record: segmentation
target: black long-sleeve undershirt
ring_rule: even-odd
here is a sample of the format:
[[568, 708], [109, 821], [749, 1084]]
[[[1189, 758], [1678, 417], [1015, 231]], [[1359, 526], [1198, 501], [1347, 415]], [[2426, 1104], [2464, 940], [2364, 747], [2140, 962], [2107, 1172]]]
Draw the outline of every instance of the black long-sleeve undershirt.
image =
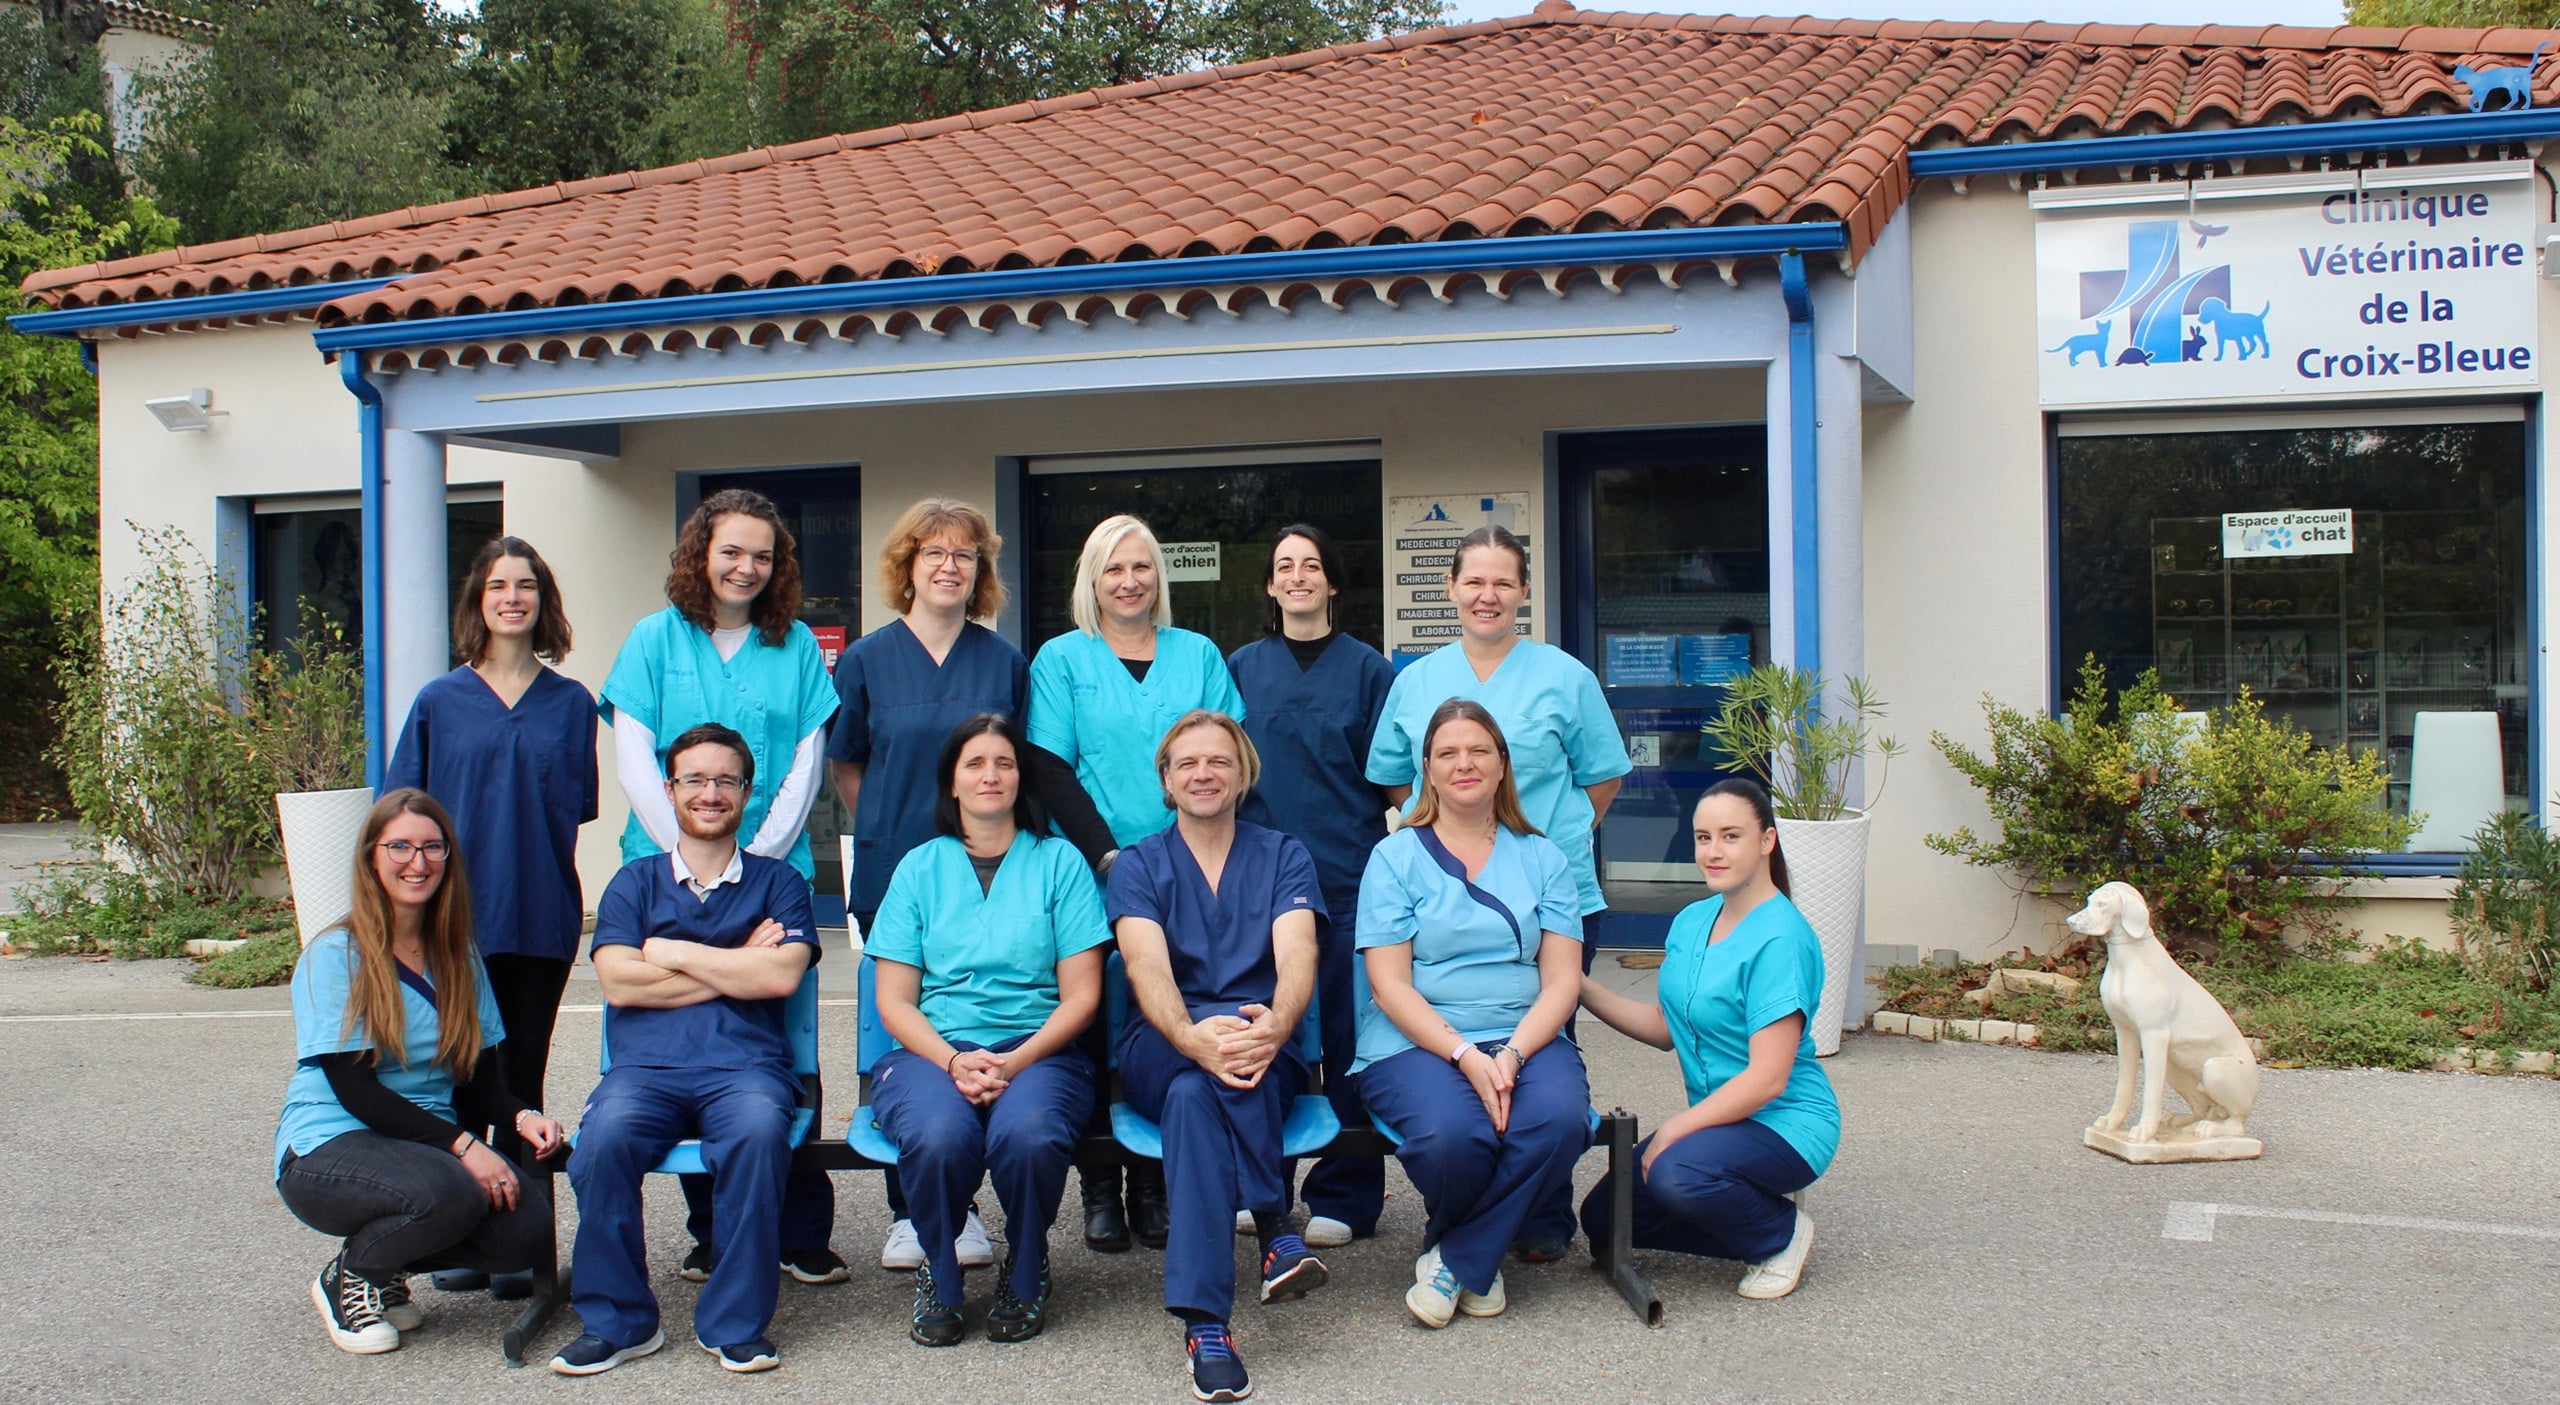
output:
[[505, 1086], [502, 1050], [494, 1043], [482, 1051], [470, 1079], [456, 1087], [454, 1103], [462, 1124], [438, 1116], [381, 1083], [368, 1049], [321, 1055], [317, 1060], [338, 1103], [372, 1132], [449, 1150], [465, 1130], [494, 1127], [512, 1130], [515, 1117], [526, 1108]]
[[1105, 856], [1118, 847], [1107, 824], [1070, 764], [1045, 748], [1026, 743], [1030, 769], [1041, 800], [1058, 831], [1076, 847], [1090, 866], [1099, 868]]

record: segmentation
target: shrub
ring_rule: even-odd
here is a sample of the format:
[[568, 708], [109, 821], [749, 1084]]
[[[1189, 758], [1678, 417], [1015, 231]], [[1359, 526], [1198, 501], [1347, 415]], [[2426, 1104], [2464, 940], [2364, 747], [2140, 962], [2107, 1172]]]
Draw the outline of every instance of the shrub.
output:
[[2144, 893], [2162, 941], [2204, 955], [2235, 949], [2273, 956], [2288, 933], [2314, 941], [2335, 938], [2349, 861], [2404, 845], [2414, 825], [2388, 813], [2380, 758], [2314, 746], [2309, 735], [2268, 714], [2245, 688], [2202, 729], [2181, 718], [2179, 706], [2148, 671], [2110, 703], [2103, 670], [2092, 656], [2062, 717], [2027, 713], [1984, 698], [1989, 749], [1979, 753], [1938, 732], [1930, 741], [1982, 795], [2001, 831], [1995, 840], [1966, 829], [1926, 837], [1932, 850], [2005, 871], [2022, 886], [2079, 895], [2111, 879], [2129, 882]]
[[201, 963], [187, 976], [191, 982], [215, 988], [244, 989], [283, 985], [290, 981], [302, 947], [288, 907], [283, 916], [284, 926], [250, 935], [245, 945]]
[[2463, 963], [2475, 977], [2513, 991], [2543, 991], [2550, 987], [2555, 960], [2560, 960], [2560, 934], [2555, 934], [2551, 903], [2560, 886], [2560, 841], [2524, 812], [2506, 810], [2477, 831], [2474, 850], [2461, 868], [2451, 904], [2452, 924]]

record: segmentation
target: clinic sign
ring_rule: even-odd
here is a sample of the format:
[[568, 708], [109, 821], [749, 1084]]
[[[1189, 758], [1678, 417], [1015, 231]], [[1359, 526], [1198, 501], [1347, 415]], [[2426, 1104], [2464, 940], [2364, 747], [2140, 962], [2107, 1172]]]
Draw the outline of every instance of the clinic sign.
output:
[[2507, 162], [2383, 171], [2256, 176], [2032, 192], [2036, 216], [2039, 391], [2046, 407], [2096, 407], [2196, 401], [2347, 398], [2533, 385], [2539, 373], [2533, 173], [2529, 162]]
[[2222, 520], [2222, 551], [2225, 559], [2282, 558], [2353, 554], [2355, 544], [2351, 509], [2330, 509], [2224, 513]]

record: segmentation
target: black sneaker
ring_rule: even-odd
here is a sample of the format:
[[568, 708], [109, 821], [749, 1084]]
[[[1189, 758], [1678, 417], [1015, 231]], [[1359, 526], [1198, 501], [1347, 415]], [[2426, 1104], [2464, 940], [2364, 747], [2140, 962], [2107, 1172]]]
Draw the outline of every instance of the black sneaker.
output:
[[452, 1293], [481, 1291], [489, 1287], [491, 1280], [488, 1274], [479, 1269], [462, 1268], [439, 1270], [432, 1275], [433, 1284], [438, 1291]]
[[1009, 1252], [1002, 1269], [1002, 1280], [997, 1298], [988, 1315], [988, 1337], [991, 1342], [1016, 1343], [1030, 1340], [1040, 1335], [1044, 1325], [1045, 1304], [1051, 1288], [1050, 1275], [1043, 1269], [1036, 1298], [1026, 1302], [1017, 1295], [1013, 1287], [1014, 1259]]
[[1192, 1390], [1196, 1399], [1205, 1402], [1234, 1402], [1250, 1397], [1252, 1389], [1245, 1367], [1236, 1351], [1227, 1326], [1223, 1323], [1206, 1323], [1189, 1326], [1186, 1345], [1192, 1377]]
[[755, 1373], [774, 1369], [780, 1364], [778, 1350], [769, 1340], [759, 1337], [744, 1342], [718, 1347], [696, 1340], [704, 1350], [713, 1354], [723, 1369], [735, 1373]]
[[781, 1256], [780, 1268], [801, 1283], [815, 1285], [839, 1283], [850, 1278], [849, 1267], [844, 1259], [827, 1247], [786, 1251]]
[[1272, 1237], [1268, 1242], [1263, 1259], [1261, 1298], [1264, 1303], [1293, 1301], [1328, 1282], [1329, 1274], [1323, 1262], [1309, 1251], [1298, 1234], [1284, 1233]]
[[1571, 1240], [1546, 1237], [1525, 1237], [1514, 1241], [1511, 1247], [1514, 1254], [1521, 1262], [1528, 1264], [1542, 1264], [1558, 1262], [1567, 1256]]
[[412, 1298], [407, 1275], [396, 1275], [375, 1285], [380, 1298], [382, 1318], [403, 1333], [417, 1330], [423, 1326], [425, 1314]]
[[709, 1278], [713, 1262], [712, 1250], [707, 1243], [695, 1242], [684, 1257], [678, 1270], [678, 1276], [685, 1281], [704, 1284]]
[[1127, 1180], [1127, 1218], [1130, 1231], [1138, 1243], [1150, 1249], [1163, 1250], [1168, 1239], [1170, 1215], [1166, 1188], [1161, 1167], [1152, 1163], [1132, 1168]]
[[910, 1336], [919, 1346], [944, 1347], [958, 1344], [965, 1336], [965, 1316], [961, 1307], [944, 1304], [939, 1298], [929, 1266], [915, 1270]]
[[310, 1294], [336, 1347], [351, 1354], [378, 1354], [397, 1349], [401, 1344], [400, 1331], [383, 1317], [383, 1304], [378, 1286], [344, 1268], [342, 1258], [333, 1258], [314, 1279]]
[[1087, 1248], [1097, 1252], [1114, 1253], [1125, 1252], [1133, 1247], [1134, 1241], [1123, 1209], [1122, 1178], [1120, 1168], [1115, 1166], [1088, 1171], [1085, 1175], [1083, 1190], [1084, 1222], [1083, 1233]]
[[600, 1374], [628, 1361], [654, 1353], [664, 1346], [663, 1331], [654, 1331], [647, 1340], [629, 1347], [620, 1347], [592, 1333], [581, 1335], [561, 1350], [550, 1362], [550, 1369], [558, 1374], [576, 1376]]

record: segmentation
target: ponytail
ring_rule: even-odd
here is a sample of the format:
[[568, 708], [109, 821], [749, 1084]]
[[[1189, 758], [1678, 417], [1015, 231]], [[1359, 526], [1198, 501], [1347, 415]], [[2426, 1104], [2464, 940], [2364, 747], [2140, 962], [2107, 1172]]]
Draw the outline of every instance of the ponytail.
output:
[[[1778, 828], [1773, 804], [1767, 790], [1756, 781], [1746, 777], [1730, 777], [1706, 789], [1700, 799], [1729, 795], [1744, 799], [1762, 828], [1776, 835]], [[1783, 852], [1783, 841], [1774, 841], [1768, 857], [1768, 868], [1773, 884], [1783, 896], [1792, 897], [1788, 867]]]

